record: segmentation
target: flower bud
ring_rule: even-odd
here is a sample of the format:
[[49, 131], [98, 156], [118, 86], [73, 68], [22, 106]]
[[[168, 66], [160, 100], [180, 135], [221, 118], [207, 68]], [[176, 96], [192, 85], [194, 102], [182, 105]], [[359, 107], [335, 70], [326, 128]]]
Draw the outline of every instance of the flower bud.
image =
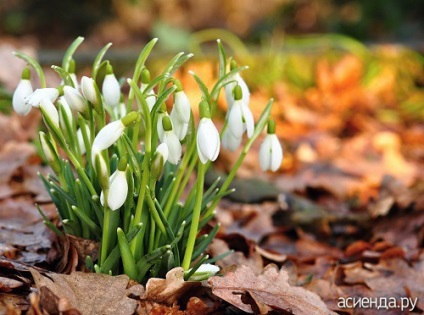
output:
[[[108, 191], [107, 204], [110, 209], [114, 211], [120, 208], [124, 204], [128, 194], [128, 185], [126, 177], [126, 164], [123, 170], [119, 168], [110, 176], [109, 181], [109, 187]], [[100, 197], [101, 204], [104, 205], [104, 195], [103, 190]]]
[[14, 92], [12, 101], [13, 107], [16, 113], [20, 115], [27, 115], [31, 109], [30, 105], [25, 103], [25, 98], [30, 95], [33, 91], [32, 86], [30, 80], [30, 71], [26, 66], [22, 73], [21, 79], [15, 91]]
[[279, 169], [283, 159], [283, 153], [281, 145], [277, 136], [275, 133], [275, 123], [271, 120], [268, 124], [268, 132], [264, 140], [261, 145], [259, 152], [259, 160], [261, 169], [264, 171], [270, 170], [274, 172]]
[[44, 132], [40, 131], [39, 134], [39, 138], [42, 150], [46, 159], [50, 166], [56, 174], [60, 174], [61, 170], [60, 160], [56, 150], [55, 151], [55, 147]]
[[168, 147], [166, 143], [161, 143], [157, 148], [152, 160], [151, 167], [151, 177], [157, 180], [159, 179], [163, 172], [164, 166], [168, 158], [169, 152]]
[[[57, 110], [53, 103], [49, 100], [49, 99], [45, 98], [41, 100], [40, 107], [41, 108], [43, 109], [43, 115], [45, 116], [47, 115], [48, 116], [48, 120], [52, 122], [56, 128], [60, 129], [59, 124], [59, 115]], [[46, 120], [46, 124], [49, 125], [47, 121]]]
[[84, 98], [78, 90], [70, 86], [64, 86], [63, 90], [64, 92], [64, 96], [68, 104], [72, 109], [77, 111], [81, 113], [85, 112], [87, 108], [87, 104], [85, 99]]
[[109, 64], [108, 63], [106, 70], [106, 75], [104, 79], [102, 87], [102, 91], [104, 99], [106, 105], [110, 107], [114, 107], [118, 105], [120, 100], [121, 93], [120, 92], [120, 86], [118, 81], [113, 73], [113, 69], [111, 65]]
[[100, 103], [100, 98], [99, 100], [100, 94], [96, 83], [93, 79], [86, 76], [83, 76], [81, 80], [81, 90], [84, 97], [93, 104], [94, 108], [95, 107]]
[[219, 155], [220, 147], [220, 138], [219, 133], [215, 126], [210, 118], [201, 118], [198, 128], [196, 141], [199, 158], [202, 163], [205, 164], [209, 161], [215, 161]]

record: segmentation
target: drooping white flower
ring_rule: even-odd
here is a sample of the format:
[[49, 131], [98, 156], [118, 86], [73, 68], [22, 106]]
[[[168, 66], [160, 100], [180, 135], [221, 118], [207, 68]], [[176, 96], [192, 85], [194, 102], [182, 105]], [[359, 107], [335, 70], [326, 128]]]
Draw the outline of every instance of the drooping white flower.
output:
[[249, 104], [250, 100], [250, 93], [249, 89], [247, 85], [239, 73], [237, 73], [233, 76], [232, 76], [227, 80], [231, 83], [228, 83], [225, 87], [225, 92], [226, 100], [228, 105], [228, 109], [231, 109], [232, 105], [233, 105], [234, 101], [233, 91], [236, 85], [239, 85], [241, 88], [243, 96], [242, 97], [242, 102], [247, 105]]
[[183, 140], [187, 133], [190, 119], [191, 109], [189, 100], [183, 90], [175, 92], [175, 99], [173, 108], [170, 115], [172, 122], [173, 122], [174, 130], [179, 139]]
[[114, 107], [118, 105], [119, 104], [121, 95], [120, 90], [120, 86], [118, 81], [113, 73], [112, 67], [108, 64], [106, 71], [106, 75], [103, 82], [102, 88], [102, 92], [104, 99], [106, 105], [110, 107]]
[[274, 172], [279, 169], [282, 162], [283, 157], [283, 153], [281, 145], [276, 134], [274, 133], [268, 133], [265, 138], [261, 145], [259, 152], [259, 160], [261, 169], [264, 171], [270, 170]]
[[109, 123], [100, 130], [96, 136], [93, 143], [93, 151], [98, 151], [99, 152], [108, 148], [114, 144], [121, 136], [124, 132], [125, 126], [121, 119]]
[[84, 97], [93, 104], [97, 104], [99, 101], [98, 96], [96, 92], [96, 85], [95, 80], [86, 76], [83, 76], [81, 80], [81, 91]]
[[238, 138], [234, 137], [228, 128], [224, 130], [222, 138], [222, 144], [223, 148], [229, 149], [230, 151], [234, 151], [238, 149], [242, 141], [242, 137]]
[[[127, 197], [128, 191], [128, 185], [126, 177], [126, 172], [118, 169], [109, 177], [109, 187], [107, 201], [108, 206], [112, 211], [119, 209], [124, 203]], [[104, 205], [104, 194], [102, 190], [100, 197], [101, 204]]]
[[219, 133], [217, 129], [210, 118], [205, 117], [200, 120], [198, 128], [196, 141], [198, 154], [201, 162], [205, 164], [209, 161], [214, 161], [217, 159], [220, 149], [220, 138]]
[[38, 108], [39, 107], [42, 100], [45, 99], [49, 100], [53, 104], [57, 98], [58, 98], [59, 94], [58, 90], [55, 88], [39, 88], [41, 89], [36, 89], [35, 91], [25, 98], [25, 104], [34, 107]]
[[16, 113], [20, 115], [27, 115], [31, 109], [31, 105], [26, 103], [25, 100], [32, 92], [33, 94], [33, 89], [31, 83], [29, 79], [21, 79], [15, 91], [14, 92], [12, 101], [13, 107]]
[[243, 102], [240, 98], [239, 100], [235, 100], [232, 106], [228, 115], [228, 128], [234, 138], [240, 139], [243, 135], [244, 131], [247, 130], [247, 135], [249, 139], [253, 135], [254, 127], [254, 119], [252, 113], [247, 105], [243, 103]]
[[169, 156], [169, 152], [168, 145], [165, 143], [161, 143], [156, 149], [151, 164], [151, 170], [150, 175], [152, 179], [159, 179], [163, 172], [164, 166]]
[[64, 86], [63, 91], [64, 89], [64, 96], [68, 104], [72, 109], [77, 111], [79, 112], [83, 112], [87, 109], [87, 105], [86, 101], [80, 92], [76, 89], [70, 86]]
[[39, 107], [43, 109], [45, 115], [47, 115], [55, 126], [55, 127], [60, 128], [59, 121], [59, 115], [57, 110], [53, 103], [48, 99], [47, 98], [43, 98], [40, 103]]

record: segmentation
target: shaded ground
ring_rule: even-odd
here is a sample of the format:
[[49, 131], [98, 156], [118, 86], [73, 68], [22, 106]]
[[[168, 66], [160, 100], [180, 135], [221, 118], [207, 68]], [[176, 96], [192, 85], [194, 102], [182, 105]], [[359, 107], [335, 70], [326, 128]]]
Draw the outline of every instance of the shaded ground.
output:
[[[215, 256], [232, 249], [236, 252], [217, 263], [222, 267], [223, 278], [214, 277], [206, 283], [184, 283], [179, 269], [169, 272], [167, 280], [154, 279], [144, 287], [127, 282], [128, 278], [74, 273], [70, 276], [63, 275], [78, 269], [79, 240], [59, 240], [45, 228], [33, 202], [42, 203], [51, 219], [57, 218], [37, 175], [37, 171], [46, 172], [33, 145], [27, 142], [34, 137], [39, 117], [34, 111], [29, 118], [0, 115], [0, 309], [0, 313], [15, 314], [22, 310], [41, 315], [39, 307], [50, 313], [61, 311], [67, 314], [112, 312], [129, 315], [136, 310], [142, 314], [150, 312], [176, 314], [265, 312], [304, 314], [327, 314], [331, 311], [341, 314], [421, 314], [424, 310], [424, 172], [424, 130], [422, 107], [410, 108], [407, 101], [414, 96], [420, 105], [422, 100], [423, 65], [415, 62], [405, 74], [396, 63], [403, 51], [389, 48], [385, 56], [389, 59], [369, 82], [364, 79], [369, 70], [368, 65], [356, 56], [348, 54], [334, 59], [318, 58], [311, 69], [313, 84], [295, 91], [286, 78], [264, 88], [257, 88], [252, 96], [252, 110], [258, 114], [270, 96], [275, 95], [274, 117], [278, 120], [277, 132], [284, 145], [285, 157], [281, 170], [276, 174], [262, 174], [259, 170], [256, 151], [248, 155], [236, 186], [238, 190], [230, 200], [223, 200], [217, 212], [217, 219], [222, 225], [219, 237], [210, 248], [210, 254]], [[339, 308], [340, 298], [392, 298], [397, 301], [390, 309], [362, 308]], [[217, 172], [227, 171], [236, 155], [224, 151], [217, 164]], [[212, 75], [213, 65], [201, 63], [187, 65], [203, 78]], [[402, 297], [417, 301], [414, 308], [400, 309]], [[196, 86], [186, 74], [180, 74], [184, 87]], [[109, 307], [92, 310], [94, 299], [99, 307]]]

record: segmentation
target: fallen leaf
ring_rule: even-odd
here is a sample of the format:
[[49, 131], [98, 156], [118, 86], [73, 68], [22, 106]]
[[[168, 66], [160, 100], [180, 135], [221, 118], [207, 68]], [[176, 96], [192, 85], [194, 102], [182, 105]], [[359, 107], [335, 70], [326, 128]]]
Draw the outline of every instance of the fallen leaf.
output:
[[52, 273], [47, 273], [43, 274], [31, 268], [31, 270], [36, 286], [40, 293], [40, 302], [46, 312], [51, 313], [55, 313], [71, 311], [77, 311], [82, 314], [133, 314], [137, 307], [137, 301], [127, 296], [127, 288], [129, 281], [129, 277], [125, 275], [111, 276], [102, 274], [77, 272], [67, 275]]
[[145, 293], [141, 297], [142, 300], [147, 300], [152, 301], [158, 303], [163, 303], [167, 305], [171, 305], [182, 295], [188, 290], [194, 286], [198, 286], [201, 284], [198, 282], [190, 282], [184, 281], [184, 268], [178, 267], [169, 271], [166, 275], [166, 279], [154, 278], [149, 279], [147, 283]]
[[[237, 267], [234, 271], [230, 271], [222, 277], [212, 276], [208, 281], [212, 289], [212, 293], [244, 311], [252, 314], [254, 306], [263, 312], [268, 312], [272, 310], [290, 312], [294, 314], [321, 314], [326, 315], [335, 313], [330, 311], [318, 295], [301, 287], [291, 286], [288, 282], [289, 276], [285, 270], [278, 271], [275, 265], [268, 265], [259, 276], [252, 269], [244, 265]], [[248, 294], [254, 299], [255, 305], [253, 306], [243, 302], [243, 298]]]

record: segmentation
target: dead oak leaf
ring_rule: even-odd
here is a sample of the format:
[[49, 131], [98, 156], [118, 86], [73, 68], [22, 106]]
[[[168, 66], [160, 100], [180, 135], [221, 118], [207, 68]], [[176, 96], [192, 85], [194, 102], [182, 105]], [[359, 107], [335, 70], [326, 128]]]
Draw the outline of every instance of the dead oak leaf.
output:
[[68, 275], [53, 273], [47, 273], [44, 275], [34, 269], [30, 269], [35, 282], [36, 286], [40, 293], [40, 302], [44, 309], [50, 314], [56, 314], [60, 312], [78, 312], [83, 315], [88, 314], [133, 314], [137, 307], [137, 301], [127, 296], [127, 288], [129, 281], [129, 277], [125, 275], [116, 276], [112, 276], [101, 274], [76, 272]]
[[146, 285], [146, 289], [144, 293], [141, 297], [142, 300], [146, 300], [153, 301], [157, 303], [162, 303], [167, 305], [171, 305], [182, 295], [189, 289], [201, 283], [197, 282], [192, 282], [184, 281], [184, 268], [178, 267], [169, 271], [166, 275], [166, 279], [157, 278], [153, 278], [149, 279]]
[[[260, 275], [256, 275], [250, 267], [243, 265], [237, 267], [234, 271], [230, 271], [222, 277], [211, 277], [208, 281], [212, 289], [212, 293], [244, 311], [250, 313], [256, 312], [265, 313], [272, 310], [289, 312], [296, 315], [303, 314], [333, 314], [327, 307], [317, 294], [300, 287], [292, 286], [288, 283], [289, 275], [285, 270], [278, 270], [275, 265], [268, 265]], [[249, 304], [242, 302], [247, 300]]]

